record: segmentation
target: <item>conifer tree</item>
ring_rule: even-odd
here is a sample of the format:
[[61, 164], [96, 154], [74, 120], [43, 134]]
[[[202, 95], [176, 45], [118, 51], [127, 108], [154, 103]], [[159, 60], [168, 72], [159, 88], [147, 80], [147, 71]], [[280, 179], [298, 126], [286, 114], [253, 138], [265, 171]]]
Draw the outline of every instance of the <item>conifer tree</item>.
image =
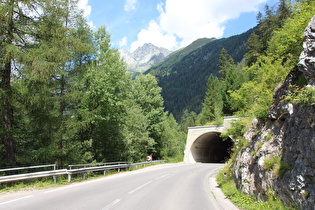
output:
[[19, 164], [24, 164], [37, 162], [54, 162], [58, 157], [60, 165], [62, 160], [68, 158], [70, 152], [64, 150], [65, 139], [69, 140], [73, 134], [73, 129], [69, 129], [69, 120], [74, 107], [73, 92], [74, 77], [70, 78], [70, 74], [78, 76], [79, 57], [77, 56], [77, 65], [74, 64], [74, 54], [86, 55], [90, 53], [90, 46], [79, 37], [77, 32], [79, 23], [83, 26], [85, 21], [76, 6], [77, 1], [61, 0], [53, 0], [49, 1], [43, 0], [29, 1], [11, 0], [1, 2], [0, 15], [2, 22], [0, 33], [1, 55], [1, 98], [3, 103], [1, 107], [2, 123], [1, 135], [3, 140], [5, 160], [7, 164], [14, 165], [18, 159]]
[[0, 18], [1, 22], [0, 31], [0, 49], [1, 47], [0, 56], [1, 79], [0, 82], [1, 111], [2, 121], [1, 137], [4, 147], [4, 156], [5, 164], [12, 166], [16, 164], [16, 157], [14, 133], [14, 114], [15, 110], [14, 106], [15, 96], [14, 90], [12, 87], [12, 82], [13, 76], [21, 70], [23, 57], [27, 54], [27, 50], [33, 46], [35, 37], [34, 30], [36, 34], [36, 24], [39, 20], [37, 15], [42, 7], [44, 0], [29, 1], [13, 0], [5, 0], [0, 2]]
[[222, 89], [222, 84], [216, 76], [210, 75], [207, 84], [207, 89], [201, 113], [199, 115], [199, 123], [197, 124], [203, 125], [208, 122], [215, 121], [213, 120], [218, 120], [223, 114], [223, 98], [222, 93], [223, 87]]

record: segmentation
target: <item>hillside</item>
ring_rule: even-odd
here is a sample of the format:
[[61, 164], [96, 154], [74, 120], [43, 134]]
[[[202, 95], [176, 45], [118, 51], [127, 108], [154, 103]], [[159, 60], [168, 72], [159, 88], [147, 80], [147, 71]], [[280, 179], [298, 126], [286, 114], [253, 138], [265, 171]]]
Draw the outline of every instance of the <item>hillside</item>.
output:
[[249, 37], [253, 30], [253, 28], [245, 33], [227, 38], [219, 39], [199, 39], [188, 46], [172, 53], [160, 63], [150, 68], [146, 73], [153, 72], [157, 78], [160, 87], [162, 87], [162, 95], [164, 99], [166, 110], [174, 114], [175, 118], [179, 119], [182, 112], [186, 109], [190, 111], [200, 112], [206, 89], [206, 83], [209, 76], [211, 74], [218, 76], [218, 64], [219, 54], [224, 47], [236, 62], [240, 62], [246, 52], [246, 44]]

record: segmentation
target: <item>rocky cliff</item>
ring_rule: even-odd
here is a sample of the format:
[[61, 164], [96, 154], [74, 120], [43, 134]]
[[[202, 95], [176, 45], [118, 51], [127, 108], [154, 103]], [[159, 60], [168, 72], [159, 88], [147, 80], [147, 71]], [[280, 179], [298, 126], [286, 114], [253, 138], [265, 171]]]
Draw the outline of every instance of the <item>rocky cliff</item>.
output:
[[137, 48], [134, 52], [131, 53], [126, 50], [122, 49], [119, 49], [119, 54], [120, 52], [121, 56], [125, 61], [127, 65], [127, 69], [132, 72], [141, 72], [146, 70], [153, 66], [155, 64], [159, 62], [169, 55], [172, 52], [164, 48], [157, 47], [150, 43], [146, 43], [141, 47]]
[[[238, 188], [251, 195], [257, 195], [260, 199], [264, 199], [273, 194], [288, 204], [291, 204], [301, 209], [315, 209], [315, 107], [314, 103], [315, 83], [315, 16], [314, 16], [305, 31], [305, 41], [303, 45], [304, 50], [301, 54], [297, 70], [291, 72], [286, 79], [276, 90], [274, 96], [274, 103], [270, 109], [268, 119], [263, 121], [255, 120], [252, 123], [252, 128], [245, 133], [245, 138], [250, 142], [249, 147], [240, 152], [236, 161], [234, 178], [237, 184]], [[311, 100], [290, 102], [284, 98], [295, 90], [292, 85], [300, 86], [302, 90], [310, 90], [309, 95], [305, 95]], [[303, 85], [301, 85], [301, 78], [305, 78], [307, 82]]]

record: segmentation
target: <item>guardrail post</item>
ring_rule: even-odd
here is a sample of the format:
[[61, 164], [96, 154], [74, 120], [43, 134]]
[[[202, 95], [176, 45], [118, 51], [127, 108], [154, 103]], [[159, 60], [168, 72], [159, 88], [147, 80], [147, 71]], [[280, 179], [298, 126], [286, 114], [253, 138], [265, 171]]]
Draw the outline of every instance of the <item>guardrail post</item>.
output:
[[[103, 174], [104, 174], [105, 177], [106, 175], [106, 171], [105, 169]], [[103, 165], [106, 166], [106, 163]]]
[[[118, 168], [118, 173], [120, 173], [121, 169], [122, 168]], [[120, 165], [120, 163], [117, 164]]]
[[68, 174], [68, 181], [70, 184], [71, 180], [71, 174]]
[[[55, 185], [56, 183], [56, 176], [53, 176], [53, 179]], [[54, 167], [53, 165], [54, 168], [54, 172], [56, 169], [56, 164], [54, 164]]]

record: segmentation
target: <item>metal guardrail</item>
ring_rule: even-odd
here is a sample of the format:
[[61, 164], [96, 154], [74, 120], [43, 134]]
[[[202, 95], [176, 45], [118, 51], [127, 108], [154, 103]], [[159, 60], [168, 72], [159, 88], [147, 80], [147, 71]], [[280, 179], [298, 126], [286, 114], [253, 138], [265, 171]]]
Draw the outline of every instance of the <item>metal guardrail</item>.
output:
[[[14, 175], [0, 176], [0, 183], [5, 182], [16, 181], [28, 179], [45, 177], [49, 176], [53, 176], [54, 181], [56, 184], [56, 176], [59, 175], [68, 175], [68, 182], [71, 182], [72, 175], [75, 174], [83, 174], [83, 178], [85, 178], [85, 174], [88, 172], [100, 171], [104, 171], [104, 176], [106, 172], [106, 170], [117, 169], [120, 171], [120, 169], [125, 168], [129, 168], [133, 166], [145, 165], [148, 164], [162, 162], [167, 162], [164, 160], [158, 160], [156, 161], [151, 161], [136, 163], [119, 162], [111, 163], [103, 163], [87, 164], [69, 165], [69, 169], [65, 169], [55, 170], [55, 164], [50, 165], [36, 166], [24, 167], [18, 168], [0, 169], [0, 172], [11, 171], [12, 171], [35, 168], [40, 168], [54, 166], [54, 170], [49, 171], [37, 172], [21, 174]], [[70, 169], [73, 167], [81, 167], [84, 166], [84, 168], [74, 169]], [[87, 167], [85, 166], [91, 166], [93, 165], [101, 165], [103, 166]], [[114, 164], [115, 165], [110, 165], [110, 164]]]
[[[105, 165], [103, 164], [105, 163], [101, 164], [105, 166], [92, 167], [88, 167], [76, 169], [67, 170], [68, 178], [68, 182], [71, 182], [72, 175], [75, 174], [83, 174], [83, 178], [85, 178], [85, 174], [88, 172], [99, 171], [104, 171], [104, 175], [106, 174], [106, 170], [117, 169], [118, 169], [118, 173], [122, 168], [129, 168], [133, 166], [139, 167], [137, 166], [142, 165], [144, 165], [154, 163], [163, 162], [167, 162], [164, 160], [157, 160], [155, 161], [151, 161], [136, 163], [118, 162], [117, 161], [115, 165]], [[90, 164], [85, 164], [88, 165]], [[110, 164], [109, 162], [108, 164]]]
[[70, 170], [74, 167], [84, 167], [84, 168], [88, 166], [103, 165], [103, 166], [110, 165], [117, 165], [122, 164], [126, 164], [129, 162], [109, 162], [107, 163], [98, 163], [84, 164], [68, 165], [68, 166]]
[[25, 180], [23, 179], [39, 178], [49, 176], [53, 176], [54, 183], [56, 183], [56, 175], [60, 175], [66, 171], [66, 169], [60, 170], [56, 170], [56, 164], [52, 164], [48, 165], [31, 166], [25, 167], [12, 168], [4, 169], [0, 169], [0, 172], [17, 171], [25, 170], [30, 169], [42, 168], [53, 167], [53, 170], [40, 172], [26, 173], [22, 174], [10, 175], [4, 176], [0, 176], [0, 183], [5, 182], [14, 181]]
[[12, 168], [4, 169], [0, 169], [0, 172], [13, 171], [24, 170], [29, 169], [40, 168], [49, 167], [53, 167], [55, 171], [56, 167], [56, 164], [49, 164], [51, 165], [47, 165], [31, 166], [26, 167]]
[[5, 182], [16, 181], [28, 179], [37, 178], [45, 177], [49, 176], [53, 176], [54, 181], [56, 184], [56, 180], [55, 176], [59, 175], [63, 175], [67, 173], [67, 171], [66, 169], [62, 169], [60, 170], [46, 171], [42, 172], [38, 172], [23, 174], [14, 175], [2, 176], [0, 178], [0, 182]]

